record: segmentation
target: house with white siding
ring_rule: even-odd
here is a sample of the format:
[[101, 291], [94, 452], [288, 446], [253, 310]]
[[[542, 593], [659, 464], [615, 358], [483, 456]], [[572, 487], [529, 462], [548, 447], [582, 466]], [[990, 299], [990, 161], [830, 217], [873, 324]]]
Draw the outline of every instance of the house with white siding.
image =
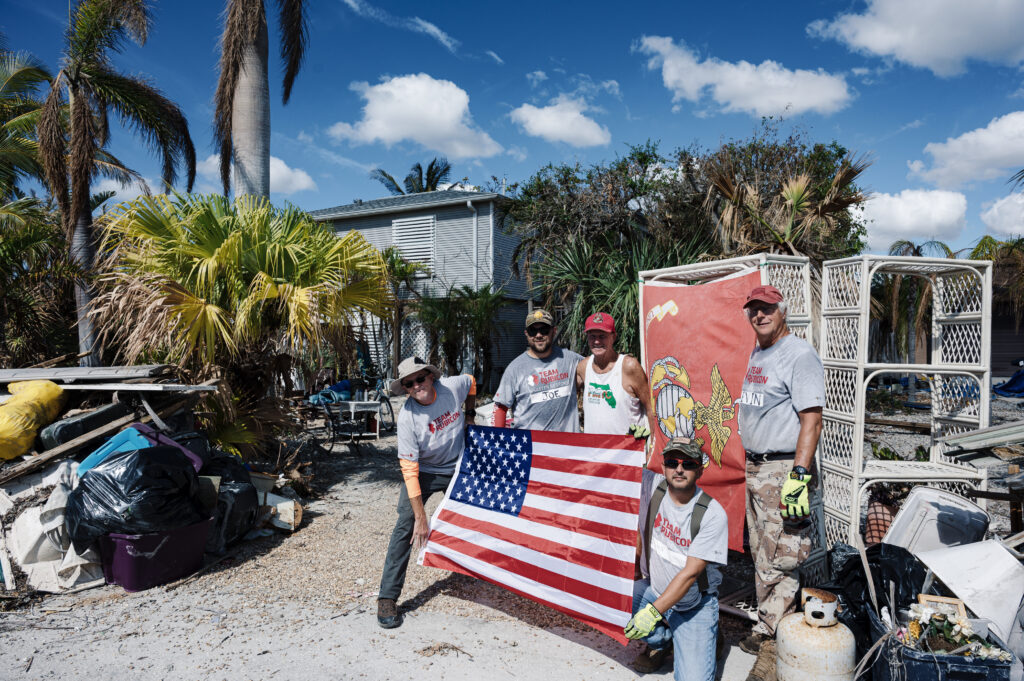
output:
[[[501, 228], [500, 205], [507, 200], [502, 194], [460, 190], [442, 190], [363, 201], [309, 212], [316, 222], [330, 223], [338, 235], [355, 229], [379, 250], [395, 245], [408, 260], [426, 264], [429, 272], [416, 276], [416, 290], [425, 297], [445, 295], [452, 286], [468, 285], [476, 289], [489, 283], [514, 302], [502, 310], [497, 325], [497, 348], [493, 357], [495, 382], [513, 358], [525, 350], [525, 338], [522, 332], [522, 321], [526, 316], [529, 298], [524, 278], [514, 276], [511, 268], [513, 251], [519, 242], [517, 237], [505, 233]], [[402, 329], [402, 356], [428, 354], [425, 335], [414, 320], [407, 320]], [[383, 346], [368, 327], [367, 336], [376, 365], [389, 367], [389, 348]]]

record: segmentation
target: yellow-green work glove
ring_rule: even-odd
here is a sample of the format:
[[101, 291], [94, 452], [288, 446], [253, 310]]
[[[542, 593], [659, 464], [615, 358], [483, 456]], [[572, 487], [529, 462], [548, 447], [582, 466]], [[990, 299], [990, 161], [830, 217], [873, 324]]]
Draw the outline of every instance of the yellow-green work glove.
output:
[[625, 636], [630, 639], [641, 639], [650, 635], [654, 630], [658, 622], [662, 620], [662, 616], [654, 606], [653, 604], [648, 604], [634, 615], [627, 624], [624, 630]]
[[781, 515], [785, 518], [801, 518], [809, 515], [809, 505], [808, 486], [813, 476], [809, 474], [800, 474], [794, 471], [789, 474], [782, 486], [780, 503]]
[[636, 439], [647, 439], [650, 435], [651, 432], [649, 427], [641, 422], [630, 426], [628, 434], [632, 435]]

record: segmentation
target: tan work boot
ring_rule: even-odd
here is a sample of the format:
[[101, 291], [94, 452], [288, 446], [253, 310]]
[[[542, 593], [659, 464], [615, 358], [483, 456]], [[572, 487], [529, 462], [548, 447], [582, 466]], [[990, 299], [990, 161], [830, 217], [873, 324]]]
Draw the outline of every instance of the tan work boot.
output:
[[761, 645], [754, 664], [746, 680], [747, 681], [777, 681], [776, 670], [776, 643], [774, 639], [767, 639]]
[[757, 655], [760, 649], [762, 643], [766, 640], [770, 639], [770, 637], [764, 634], [756, 632], [752, 632], [747, 636], [740, 640], [738, 644], [740, 649], [744, 652], [753, 655]]
[[639, 653], [631, 665], [634, 670], [642, 674], [657, 672], [663, 665], [672, 650], [671, 644], [665, 648], [657, 649], [646, 646], [645, 650]]

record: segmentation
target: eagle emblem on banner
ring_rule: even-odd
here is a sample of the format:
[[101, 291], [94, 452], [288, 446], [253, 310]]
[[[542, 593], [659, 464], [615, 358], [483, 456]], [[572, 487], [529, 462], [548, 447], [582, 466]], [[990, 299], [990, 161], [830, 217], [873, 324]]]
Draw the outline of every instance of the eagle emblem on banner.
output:
[[[711, 371], [711, 393], [705, 404], [695, 398], [691, 392], [689, 375], [676, 357], [667, 356], [653, 362], [650, 379], [655, 410], [660, 430], [668, 438], [683, 436], [694, 439], [702, 445], [709, 441], [711, 458], [721, 467], [722, 453], [733, 430], [725, 422], [735, 419], [736, 414], [731, 395], [715, 363]], [[707, 439], [696, 435], [706, 429]]]

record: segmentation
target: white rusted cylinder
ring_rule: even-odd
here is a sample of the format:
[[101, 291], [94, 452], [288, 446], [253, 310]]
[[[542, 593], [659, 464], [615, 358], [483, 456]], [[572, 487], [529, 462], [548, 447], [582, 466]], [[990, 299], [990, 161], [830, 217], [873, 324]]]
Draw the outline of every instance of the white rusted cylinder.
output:
[[835, 618], [838, 602], [835, 595], [818, 589], [804, 589], [802, 593], [803, 613], [793, 613], [784, 618], [777, 627], [776, 634], [777, 663], [776, 670], [778, 681], [853, 681], [856, 664], [856, 647], [854, 637], [848, 628]]

